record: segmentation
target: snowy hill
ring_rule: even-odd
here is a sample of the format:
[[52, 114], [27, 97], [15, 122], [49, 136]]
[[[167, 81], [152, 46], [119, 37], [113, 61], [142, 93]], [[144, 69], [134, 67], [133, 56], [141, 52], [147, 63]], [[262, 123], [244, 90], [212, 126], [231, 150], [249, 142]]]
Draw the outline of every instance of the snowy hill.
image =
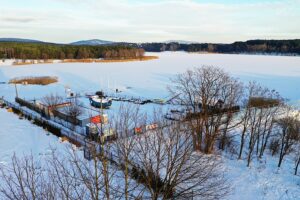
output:
[[69, 44], [74, 45], [87, 45], [94, 46], [101, 45], [105, 45], [115, 43], [111, 41], [100, 40], [98, 39], [93, 39], [91, 40], [83, 40], [71, 43]]
[[16, 42], [31, 43], [45, 43], [45, 42], [37, 40], [30, 39], [14, 38], [0, 38], [0, 42]]
[[192, 41], [178, 40], [169, 40], [167, 41], [162, 42], [165, 43], [169, 43], [167, 44], [172, 43], [187, 44], [196, 44], [199, 42]]

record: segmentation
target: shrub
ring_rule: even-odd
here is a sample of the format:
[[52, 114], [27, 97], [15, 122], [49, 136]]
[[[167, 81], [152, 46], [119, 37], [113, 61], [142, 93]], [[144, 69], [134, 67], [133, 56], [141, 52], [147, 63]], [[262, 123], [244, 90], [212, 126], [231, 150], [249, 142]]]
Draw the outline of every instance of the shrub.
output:
[[11, 84], [24, 84], [41, 85], [46, 85], [58, 82], [58, 78], [57, 77], [45, 76], [42, 76], [38, 77], [21, 77], [12, 79], [8, 82]]
[[279, 139], [272, 139], [270, 143], [269, 148], [272, 154], [272, 156], [278, 153], [280, 144]]

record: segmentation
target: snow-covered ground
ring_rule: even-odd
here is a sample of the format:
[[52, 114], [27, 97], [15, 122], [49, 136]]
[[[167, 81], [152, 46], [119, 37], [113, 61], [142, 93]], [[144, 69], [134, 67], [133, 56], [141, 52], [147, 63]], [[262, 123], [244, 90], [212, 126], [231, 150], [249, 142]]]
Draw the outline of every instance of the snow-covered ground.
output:
[[225, 173], [233, 190], [229, 196], [225, 199], [232, 200], [254, 200], [252, 199], [261, 200], [267, 199], [274, 200], [295, 200], [300, 198], [300, 176], [293, 176], [294, 168], [292, 159], [287, 157], [283, 165], [280, 169], [277, 168], [278, 160], [278, 156], [265, 155], [263, 159], [259, 161], [255, 159], [249, 168], [246, 165], [246, 160], [237, 160], [235, 155], [235, 157], [231, 159], [228, 155], [224, 155], [223, 160], [226, 167], [226, 171]]
[[14, 153], [19, 156], [27, 155], [31, 154], [34, 156], [42, 156], [51, 152], [51, 148], [56, 148], [63, 150], [66, 146], [59, 143], [59, 138], [47, 132], [42, 128], [32, 124], [31, 122], [25, 119], [20, 120], [18, 116], [13, 113], [9, 113], [6, 109], [0, 109], [0, 162], [5, 163], [9, 161]]
[[[0, 68], [0, 82], [7, 82], [12, 78], [22, 76], [56, 76], [60, 79], [58, 83], [46, 86], [18, 86], [20, 96], [29, 99], [40, 98], [50, 93], [65, 94], [65, 87], [69, 87], [74, 91], [84, 93], [104, 89], [111, 92], [117, 88], [123, 91], [123, 94], [137, 97], [166, 98], [168, 95], [166, 87], [171, 77], [177, 73], [183, 72], [187, 69], [204, 65], [212, 65], [221, 67], [243, 81], [255, 80], [271, 88], [279, 91], [283, 97], [290, 99], [294, 103], [299, 103], [300, 97], [300, 57], [274, 56], [246, 55], [206, 54], [192, 54], [181, 52], [167, 52], [163, 53], [151, 53], [151, 55], [157, 55], [160, 59], [141, 62], [107, 63], [72, 63], [40, 64], [21, 66], [13, 66], [2, 64]], [[227, 168], [226, 173], [233, 188], [232, 194], [226, 199], [300, 199], [300, 176], [293, 176], [292, 160], [287, 159], [282, 168], [279, 172], [276, 166], [277, 158], [266, 156], [266, 164], [259, 162], [254, 162], [250, 168], [246, 167], [245, 161], [238, 161], [234, 158], [232, 159], [224, 154], [224, 162]], [[35, 155], [42, 155], [49, 151], [49, 145], [63, 146], [55, 136], [49, 135], [41, 128], [33, 125], [27, 120], [19, 120], [17, 116], [0, 108], [0, 161], [5, 162], [14, 152], [27, 154], [31, 152]], [[8, 99], [13, 99], [15, 95], [14, 85], [0, 84], [0, 95]], [[152, 109], [149, 105], [145, 109]]]

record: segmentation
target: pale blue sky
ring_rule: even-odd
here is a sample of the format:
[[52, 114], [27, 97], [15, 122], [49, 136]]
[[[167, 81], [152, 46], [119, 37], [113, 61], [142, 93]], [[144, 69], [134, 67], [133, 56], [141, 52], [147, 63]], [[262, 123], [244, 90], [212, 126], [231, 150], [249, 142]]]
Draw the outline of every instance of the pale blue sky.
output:
[[300, 0], [210, 0], [96, 0], [0, 0], [0, 37], [14, 37], [38, 39], [53, 42], [69, 42], [84, 39], [100, 39], [118, 41], [140, 42], [174, 40], [185, 40], [201, 42], [229, 42], [252, 39], [283, 39], [300, 38]]

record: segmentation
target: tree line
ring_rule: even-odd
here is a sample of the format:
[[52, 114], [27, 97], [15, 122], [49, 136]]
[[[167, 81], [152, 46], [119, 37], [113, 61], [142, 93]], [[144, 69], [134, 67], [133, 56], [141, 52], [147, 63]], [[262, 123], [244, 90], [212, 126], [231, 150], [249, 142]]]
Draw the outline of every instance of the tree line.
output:
[[300, 42], [299, 38], [294, 40], [251, 40], [244, 42], [235, 42], [231, 44], [224, 44], [204, 43], [190, 44], [168, 43], [145, 43], [137, 45], [137, 44], [133, 46], [142, 48], [150, 52], [173, 51], [201, 52], [222, 53], [240, 53], [263, 54], [283, 54], [300, 55]]
[[47, 43], [33, 43], [11, 42], [0, 42], [0, 58], [3, 59], [7, 58], [8, 59], [14, 58], [19, 59], [79, 59], [96, 58], [119, 59], [138, 58], [143, 56], [145, 51], [153, 52], [172, 51], [202, 52], [219, 53], [238, 53], [261, 54], [272, 54], [295, 55], [300, 55], [300, 42], [299, 38], [294, 40], [251, 40], [244, 42], [236, 42], [229, 44], [200, 43], [190, 44], [180, 44], [175, 42], [171, 43], [143, 43], [139, 44], [135, 43], [114, 43], [107, 45], [89, 46], [67, 45]]
[[0, 42], [0, 58], [3, 59], [66, 59], [87, 59], [91, 58], [96, 59], [100, 58], [109, 59], [124, 59], [139, 58], [144, 56], [144, 50], [140, 48], [136, 48], [128, 46], [120, 46], [116, 45], [112, 46], [82, 46], [64, 45], [45, 43], [29, 43], [7, 42]]

